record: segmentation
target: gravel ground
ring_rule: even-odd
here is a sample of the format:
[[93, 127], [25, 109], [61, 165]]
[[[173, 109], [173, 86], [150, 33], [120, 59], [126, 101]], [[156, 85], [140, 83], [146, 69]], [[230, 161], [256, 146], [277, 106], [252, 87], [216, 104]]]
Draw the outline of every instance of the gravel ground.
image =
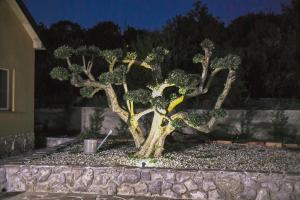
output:
[[188, 143], [180, 144], [169, 144], [166, 149], [162, 157], [157, 159], [153, 158], [149, 159], [138, 159], [131, 156], [135, 150], [134, 146], [132, 144], [120, 143], [114, 143], [110, 142], [105, 148], [94, 155], [85, 155], [82, 151], [82, 145], [75, 145], [68, 147], [62, 151], [40, 158], [27, 161], [26, 164], [69, 165], [100, 166], [141, 166], [144, 161], [147, 167], [172, 168], [186, 169], [217, 170], [234, 170], [268, 172], [292, 172], [300, 173], [300, 151], [283, 149], [271, 148], [260, 146], [255, 146], [236, 144], [227, 145], [215, 144], [192, 144]]

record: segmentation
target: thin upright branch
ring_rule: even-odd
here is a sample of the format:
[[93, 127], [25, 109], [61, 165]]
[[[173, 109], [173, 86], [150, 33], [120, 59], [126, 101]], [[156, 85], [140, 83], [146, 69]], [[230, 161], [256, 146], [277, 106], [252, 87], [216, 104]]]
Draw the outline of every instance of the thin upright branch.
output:
[[221, 71], [223, 69], [221, 68], [216, 68], [218, 69], [214, 69], [214, 70], [210, 75], [209, 79], [204, 89], [203, 90], [202, 94], [203, 94], [207, 93], [211, 85], [211, 84], [213, 81], [217, 73]]
[[87, 70], [89, 73], [90, 73], [93, 66], [94, 58], [94, 57], [93, 55], [90, 61], [88, 61]]
[[109, 62], [109, 72], [113, 72], [113, 70], [115, 66], [117, 59], [116, 58], [111, 61], [113, 62]]
[[85, 57], [86, 56], [82, 55], [82, 61], [84, 69], [86, 69], [87, 68], [86, 63]]
[[202, 69], [201, 82], [199, 86], [199, 90], [202, 91], [207, 78], [208, 72], [209, 64], [211, 53], [207, 48], [204, 48], [204, 51], [205, 53], [203, 61], [201, 62], [202, 66]]
[[[127, 83], [123, 83], [123, 86], [125, 94], [128, 93], [128, 88]], [[129, 112], [131, 113], [131, 109], [130, 102], [129, 100], [126, 100], [127, 107]]]
[[86, 75], [91, 81], [95, 81], [95, 77], [91, 74], [91, 69], [93, 64], [92, 60], [90, 61], [89, 62], [87, 67], [86, 62], [85, 56], [82, 56], [82, 60], [84, 69], [83, 71]]

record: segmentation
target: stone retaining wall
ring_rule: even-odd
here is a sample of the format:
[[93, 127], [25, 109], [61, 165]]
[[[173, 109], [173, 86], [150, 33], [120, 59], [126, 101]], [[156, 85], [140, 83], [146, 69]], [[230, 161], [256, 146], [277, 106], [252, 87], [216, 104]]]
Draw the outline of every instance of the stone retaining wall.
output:
[[234, 199], [249, 200], [277, 200], [300, 199], [300, 175], [272, 173], [242, 172], [214, 171], [183, 170], [145, 168], [107, 167], [75, 167], [67, 166], [5, 165], [0, 171], [0, 186], [10, 192], [15, 191], [53, 192], [68, 193], [92, 193], [106, 195], [128, 195], [151, 196], [157, 196], [181, 199], [193, 199], [212, 200], [223, 199], [230, 200]]
[[34, 147], [34, 133], [22, 133], [18, 134], [14, 134], [0, 137], [0, 156], [3, 157], [14, 155], [28, 151], [33, 149]]

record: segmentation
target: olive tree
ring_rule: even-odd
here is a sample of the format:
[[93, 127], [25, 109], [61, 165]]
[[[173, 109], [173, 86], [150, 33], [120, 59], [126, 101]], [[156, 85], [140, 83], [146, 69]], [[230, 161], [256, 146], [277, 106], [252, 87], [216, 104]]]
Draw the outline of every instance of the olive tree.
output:
[[[66, 46], [59, 47], [54, 53], [55, 57], [66, 61], [66, 67], [60, 66], [53, 68], [50, 74], [52, 78], [62, 81], [67, 80], [74, 86], [80, 88], [80, 94], [84, 97], [90, 98], [100, 91], [104, 91], [107, 97], [109, 107], [114, 112], [126, 123], [138, 150], [135, 155], [141, 158], [146, 158], [150, 156], [159, 157], [163, 152], [166, 137], [175, 130], [184, 126], [189, 126], [197, 130], [202, 133], [210, 133], [218, 117], [224, 116], [225, 112], [221, 109], [222, 105], [228, 94], [235, 79], [237, 69], [241, 62], [239, 57], [231, 54], [221, 58], [212, 58], [212, 54], [214, 49], [214, 43], [207, 39], [201, 43], [202, 52], [194, 56], [193, 62], [199, 65], [201, 74], [189, 74], [179, 69], [172, 70], [166, 77], [162, 77], [161, 66], [165, 58], [169, 51], [161, 47], [154, 48], [144, 59], [138, 59], [136, 52], [123, 52], [119, 49], [111, 50], [101, 50], [94, 46], [83, 46], [76, 49]], [[201, 95], [205, 95], [209, 90], [216, 75], [220, 72], [226, 70], [227, 76], [224, 87], [217, 99], [212, 110], [198, 114], [179, 111], [175, 108], [189, 99]], [[127, 75], [133, 67], [139, 67], [152, 72], [153, 76], [153, 81], [144, 87], [136, 90], [130, 90], [127, 81]], [[93, 73], [92, 69], [97, 58], [104, 59], [107, 64], [107, 71], [96, 75]], [[149, 134], [143, 133], [141, 126], [141, 117], [152, 113], [152, 121]], [[117, 97], [115, 89], [116, 85], [122, 86], [124, 93], [123, 99]], [[147, 109], [137, 112], [136, 106], [143, 103]], [[172, 88], [171, 92], [166, 92], [168, 88]]]

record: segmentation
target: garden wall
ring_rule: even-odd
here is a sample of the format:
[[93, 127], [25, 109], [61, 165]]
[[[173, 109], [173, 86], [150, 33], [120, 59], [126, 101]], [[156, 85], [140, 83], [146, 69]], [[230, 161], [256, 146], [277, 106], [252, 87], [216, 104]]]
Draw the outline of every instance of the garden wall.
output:
[[0, 168], [0, 187], [10, 192], [17, 191], [51, 192], [70, 193], [92, 193], [104, 195], [129, 195], [152, 196], [157, 196], [182, 199], [190, 199], [213, 200], [221, 199], [264, 200], [279, 200], [300, 199], [300, 176], [293, 174], [246, 172], [212, 171], [186, 170], [143, 168], [109, 167], [83, 167], [67, 166], [5, 165]]
[[[253, 139], [262, 140], [267, 140], [272, 139], [271, 133], [272, 131], [272, 121], [274, 118], [274, 110], [253, 110], [249, 111], [245, 110], [226, 110], [227, 114], [225, 118], [219, 120], [219, 122], [215, 128], [215, 132], [223, 133], [227, 133], [233, 135], [239, 135], [243, 132], [242, 129], [247, 129], [251, 134]], [[291, 136], [296, 136], [300, 143], [300, 110], [285, 110], [285, 114], [288, 118], [288, 123], [285, 132], [286, 135]], [[110, 109], [105, 109], [105, 118], [103, 122], [102, 133], [107, 133], [111, 129], [116, 133], [120, 127], [122, 123], [118, 116], [114, 113], [109, 110]], [[90, 123], [89, 116], [94, 112], [94, 108], [90, 107], [82, 107], [81, 110], [81, 130], [88, 128]], [[196, 130], [189, 128], [185, 128], [182, 132], [192, 134], [197, 132]], [[201, 110], [196, 111], [201, 113]], [[149, 127], [149, 124], [145, 125]]]
[[4, 136], [1, 136], [0, 139], [0, 155], [1, 157], [5, 157], [15, 155], [29, 151], [33, 149], [34, 147], [34, 133], [29, 133], [22, 133]]
[[[253, 139], [262, 140], [267, 140], [272, 139], [271, 135], [272, 129], [272, 120], [274, 116], [273, 110], [227, 110], [227, 116], [219, 122], [215, 129], [215, 133], [227, 133], [233, 135], [239, 135], [246, 129], [251, 133]], [[94, 107], [79, 107], [77, 108], [73, 108], [69, 111], [61, 109], [40, 109], [36, 111], [36, 121], [40, 126], [55, 129], [61, 129], [82, 131], [90, 126], [90, 116], [94, 111]], [[287, 130], [285, 130], [285, 134], [291, 136], [296, 136], [296, 140], [300, 141], [300, 110], [285, 110], [285, 114], [288, 118]], [[108, 109], [105, 109], [104, 119], [101, 131], [101, 133], [107, 133], [111, 128], [114, 134], [122, 131], [122, 124], [123, 124], [117, 115]], [[194, 129], [186, 128], [182, 132], [189, 133], [197, 133]], [[144, 128], [149, 128], [149, 123], [147, 123]], [[198, 110], [199, 113], [202, 110]]]
[[59, 109], [61, 108], [53, 109], [36, 109], [35, 112], [35, 125], [42, 129], [59, 130], [76, 130], [80, 131], [81, 129], [81, 107], [72, 107], [74, 108], [66, 109]]

